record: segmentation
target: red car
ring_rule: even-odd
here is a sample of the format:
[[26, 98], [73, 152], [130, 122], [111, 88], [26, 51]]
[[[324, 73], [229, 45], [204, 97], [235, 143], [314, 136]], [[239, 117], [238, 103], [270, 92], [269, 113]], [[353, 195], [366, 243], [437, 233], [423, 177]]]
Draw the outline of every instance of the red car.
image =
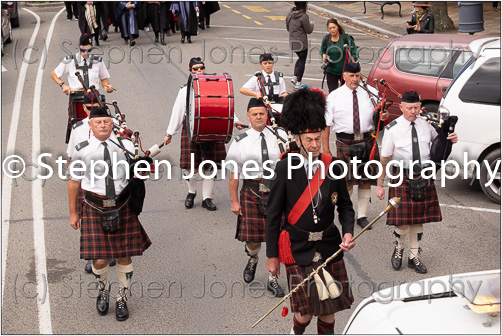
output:
[[375, 86], [375, 78], [378, 82], [378, 88], [381, 94], [385, 93], [386, 98], [392, 99], [394, 103], [389, 109], [391, 121], [401, 115], [399, 108], [400, 99], [387, 88], [379, 82], [383, 79], [394, 89], [401, 94], [405, 91], [411, 89], [416, 90], [421, 95], [423, 106], [428, 112], [437, 112], [440, 101], [448, 86], [471, 56], [468, 46], [474, 40], [481, 38], [483, 36], [476, 36], [456, 34], [413, 34], [400, 37], [390, 42], [373, 66], [368, 77], [369, 84]]

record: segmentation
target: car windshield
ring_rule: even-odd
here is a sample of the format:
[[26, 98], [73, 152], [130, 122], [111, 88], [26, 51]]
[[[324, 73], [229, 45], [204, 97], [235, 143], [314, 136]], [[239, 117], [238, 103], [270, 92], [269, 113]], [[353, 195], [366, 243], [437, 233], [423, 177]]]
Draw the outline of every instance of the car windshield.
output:
[[444, 100], [447, 96], [450, 90], [450, 89], [459, 77], [469, 66], [475, 62], [475, 61], [474, 57], [471, 57], [465, 64], [455, 77], [448, 87], [448, 88], [443, 97]]

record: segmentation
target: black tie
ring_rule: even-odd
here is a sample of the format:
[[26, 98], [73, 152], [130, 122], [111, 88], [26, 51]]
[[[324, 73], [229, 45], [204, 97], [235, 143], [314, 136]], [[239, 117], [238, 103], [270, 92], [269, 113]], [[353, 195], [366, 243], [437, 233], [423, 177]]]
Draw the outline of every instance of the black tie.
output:
[[105, 176], [106, 192], [106, 196], [111, 199], [114, 199], [116, 195], [115, 191], [114, 182], [112, 176], [112, 169], [110, 153], [107, 147], [107, 143], [106, 142], [102, 142], [103, 146], [105, 147], [104, 150], [104, 160], [108, 166], [108, 173], [106, 177]]
[[267, 81], [268, 91], [268, 95], [270, 100], [274, 100], [273, 99], [274, 92], [272, 83], [271, 78], [271, 76], [269, 75], [267, 75], [268, 79]]
[[[261, 142], [262, 160], [262, 166], [268, 160], [269, 160], [268, 148], [267, 147], [265, 136], [263, 133], [260, 133], [261, 138]], [[269, 188], [270, 186], [270, 179], [265, 179], [264, 177], [264, 181], [263, 184]]]
[[419, 174], [420, 172], [422, 167], [421, 162], [419, 145], [419, 141], [417, 133], [414, 122], [411, 122], [412, 130], [412, 156], [413, 161], [418, 161], [418, 165], [414, 165], [414, 173]]

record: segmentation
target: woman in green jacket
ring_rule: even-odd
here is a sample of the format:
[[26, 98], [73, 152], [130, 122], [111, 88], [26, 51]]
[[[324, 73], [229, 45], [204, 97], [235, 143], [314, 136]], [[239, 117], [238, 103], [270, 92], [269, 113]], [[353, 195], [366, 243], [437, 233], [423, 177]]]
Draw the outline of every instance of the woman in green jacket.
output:
[[[327, 28], [329, 33], [322, 39], [320, 53], [325, 63], [328, 57], [331, 60], [325, 71], [329, 92], [331, 92], [343, 84], [342, 76], [344, 63], [352, 60], [349, 58], [352, 57], [354, 61], [357, 61], [357, 47], [352, 37], [346, 33], [336, 19], [332, 18], [327, 21]], [[344, 47], [345, 43], [347, 45], [351, 56], [347, 59], [346, 51]]]

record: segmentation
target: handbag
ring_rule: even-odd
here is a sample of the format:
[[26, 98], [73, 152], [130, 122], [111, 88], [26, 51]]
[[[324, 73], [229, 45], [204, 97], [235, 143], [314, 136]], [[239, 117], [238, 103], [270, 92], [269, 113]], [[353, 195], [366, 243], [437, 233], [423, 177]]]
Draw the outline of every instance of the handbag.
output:
[[361, 142], [350, 145], [349, 146], [349, 158], [351, 159], [354, 157], [364, 162], [368, 161], [368, 156], [366, 148], [366, 142]]
[[101, 213], [101, 225], [104, 231], [108, 233], [113, 233], [118, 231], [123, 228], [122, 227], [122, 221], [120, 217], [120, 209], [113, 209], [115, 210], [103, 211]]
[[416, 178], [418, 179], [410, 179], [408, 180], [410, 197], [415, 201], [421, 201], [425, 199], [426, 197], [426, 188], [427, 182], [425, 179], [421, 178]]
[[267, 216], [268, 198], [270, 197], [266, 196], [260, 196], [259, 211], [261, 215], [266, 216]]

